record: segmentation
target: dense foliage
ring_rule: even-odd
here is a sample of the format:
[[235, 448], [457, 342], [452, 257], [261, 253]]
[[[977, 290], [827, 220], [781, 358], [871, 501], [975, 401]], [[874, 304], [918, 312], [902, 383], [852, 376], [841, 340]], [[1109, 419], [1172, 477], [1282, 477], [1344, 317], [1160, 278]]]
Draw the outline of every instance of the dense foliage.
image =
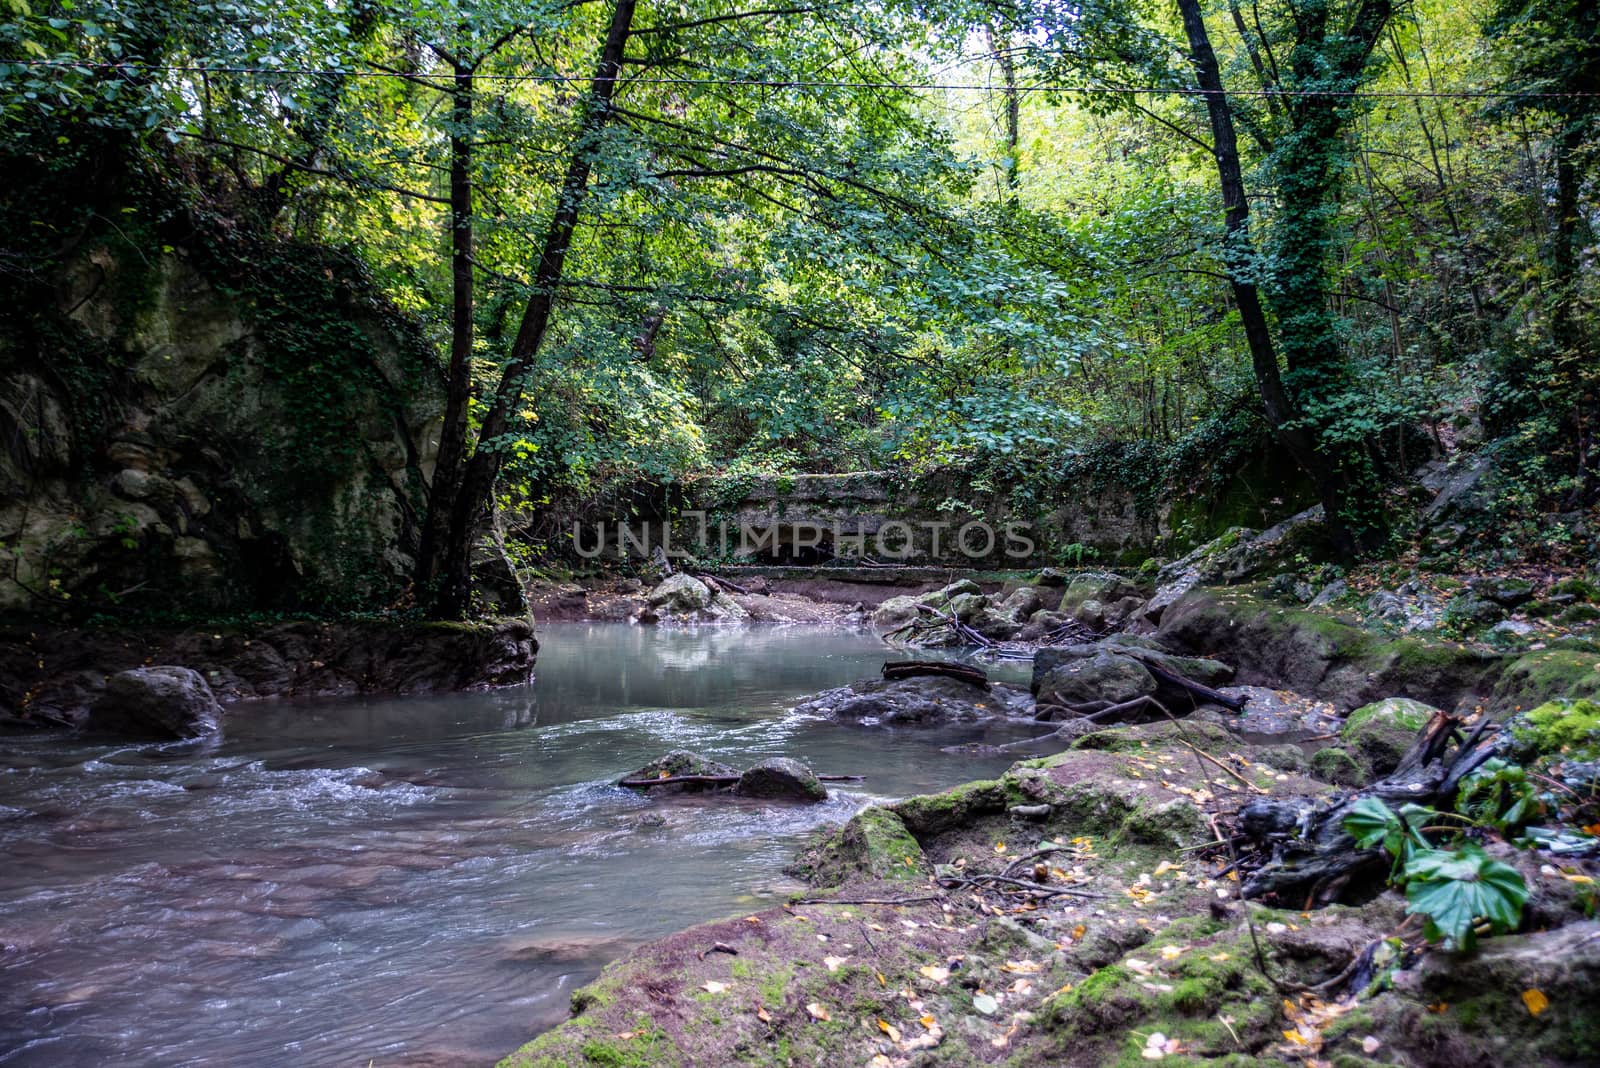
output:
[[188, 197], [195, 209], [284, 237], [347, 249], [430, 333], [457, 406], [446, 417], [447, 489], [473, 499], [484, 476], [511, 508], [685, 472], [981, 465], [1027, 484], [1123, 442], [1148, 460], [1147, 483], [1202, 480], [1230, 451], [1217, 429], [1253, 449], [1275, 438], [1316, 484], [1351, 550], [1383, 537], [1386, 488], [1421, 460], [1481, 431], [1500, 441], [1509, 507], [1526, 517], [1592, 503], [1600, 486], [1592, 175], [1600, 70], [1594, 7], [1574, 0], [1499, 0], [1487, 8], [1446, 0], [1226, 0], [886, 4], [451, 0], [164, 4], [143, 0], [0, 0], [0, 103], [12, 162], [69, 157], [91, 143]]

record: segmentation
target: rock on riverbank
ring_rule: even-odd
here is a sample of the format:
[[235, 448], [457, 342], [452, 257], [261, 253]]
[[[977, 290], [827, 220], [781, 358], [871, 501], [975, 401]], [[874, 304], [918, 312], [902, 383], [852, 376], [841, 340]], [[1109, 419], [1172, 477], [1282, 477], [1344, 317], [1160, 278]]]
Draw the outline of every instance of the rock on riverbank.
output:
[[220, 703], [289, 696], [304, 697], [429, 693], [488, 689], [531, 682], [538, 644], [527, 620], [490, 623], [292, 622], [257, 628], [227, 627], [206, 630], [10, 628], [0, 631], [0, 723], [15, 726], [81, 726], [106, 691], [109, 676], [151, 664], [180, 666], [197, 672]]
[[[572, 997], [573, 1018], [503, 1061], [513, 1068], [573, 1068], [586, 1065], [864, 1065], [873, 1068], [984, 1064], [1093, 1066], [1167, 1060], [1176, 1063], [1392, 1065], [1408, 1068], [1471, 1063], [1588, 1063], [1600, 1048], [1600, 1020], [1585, 986], [1600, 976], [1600, 924], [1586, 918], [1566, 872], [1521, 864], [1534, 896], [1529, 931], [1487, 940], [1476, 959], [1429, 948], [1382, 949], [1404, 918], [1404, 899], [1388, 890], [1366, 905], [1299, 912], [1239, 900], [1238, 885], [1194, 849], [1213, 839], [1205, 813], [1255, 797], [1328, 796], [1331, 787], [1276, 769], [1218, 726], [1194, 720], [1101, 730], [1054, 757], [1019, 763], [999, 778], [866, 810], [814, 840], [792, 869], [816, 888], [788, 905], [683, 931], [618, 961]], [[1196, 748], [1226, 756], [1227, 774], [1196, 754]]]

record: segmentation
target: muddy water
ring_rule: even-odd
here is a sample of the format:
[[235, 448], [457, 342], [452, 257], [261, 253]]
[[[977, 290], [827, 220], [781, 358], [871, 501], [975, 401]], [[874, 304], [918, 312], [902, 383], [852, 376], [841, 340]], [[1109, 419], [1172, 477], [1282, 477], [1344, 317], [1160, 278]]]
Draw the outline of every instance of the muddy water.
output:
[[[796, 718], [785, 712], [798, 696], [875, 673], [886, 651], [871, 635], [804, 627], [679, 631], [568, 623], [543, 630], [537, 684], [511, 691], [437, 698], [237, 706], [226, 718], [224, 740], [207, 746], [87, 747], [65, 736], [0, 739], [0, 1065], [351, 1065], [488, 1063], [565, 1016], [569, 992], [631, 946], [693, 923], [763, 906], [790, 888], [779, 871], [807, 832], [873, 799], [933, 790], [999, 770], [1007, 761], [941, 753], [941, 745], [1016, 737], [1016, 730], [866, 731]], [[610, 782], [666, 748], [693, 747], [740, 766], [776, 753], [799, 757], [821, 771], [867, 775], [820, 807], [650, 802]]]

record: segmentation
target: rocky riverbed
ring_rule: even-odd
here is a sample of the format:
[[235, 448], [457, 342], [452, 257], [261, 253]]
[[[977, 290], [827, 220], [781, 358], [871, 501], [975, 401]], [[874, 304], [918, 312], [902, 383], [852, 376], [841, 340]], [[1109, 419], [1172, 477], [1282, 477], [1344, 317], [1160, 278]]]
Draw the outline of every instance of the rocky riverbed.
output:
[[[1585, 1064], [1600, 1056], [1600, 1019], [1586, 993], [1600, 976], [1600, 924], [1593, 919], [1600, 839], [1574, 823], [1594, 815], [1590, 766], [1600, 753], [1599, 653], [1577, 636], [1512, 648], [1390, 629], [1332, 605], [1289, 605], [1266, 583], [1219, 588], [1195, 582], [1117, 610], [1122, 629], [1038, 649], [1028, 693], [940, 679], [866, 680], [803, 701], [795, 711], [871, 729], [915, 730], [921, 723], [1038, 720], [1032, 753], [997, 778], [863, 810], [841, 827], [819, 833], [789, 869], [812, 887], [786, 904], [685, 931], [621, 959], [572, 998], [573, 1019], [507, 1058], [506, 1065], [868, 1065], [1221, 1063], [1307, 1065]], [[1427, 935], [1414, 905], [1378, 873], [1358, 883], [1323, 886], [1306, 900], [1246, 899], [1241, 872], [1263, 861], [1232, 856], [1240, 810], [1265, 802], [1327, 812], [1395, 770], [1430, 726], [1482, 736], [1486, 721], [1500, 725], [1495, 750], [1555, 786], [1544, 804], [1549, 832], [1479, 833], [1484, 858], [1517, 873], [1529, 895], [1513, 927], [1468, 953]], [[880, 603], [873, 621], [890, 632], [911, 620], [1009, 618], [1006, 626], [1088, 624], [1039, 597], [1110, 582], [1082, 576], [1051, 586], [1031, 582], [988, 591], [947, 586]], [[1102, 722], [1085, 709], [1119, 709], [1138, 697], [1153, 703]], [[1293, 854], [1295, 830], [1273, 840]], [[1172, 678], [1214, 689], [1215, 701]]]

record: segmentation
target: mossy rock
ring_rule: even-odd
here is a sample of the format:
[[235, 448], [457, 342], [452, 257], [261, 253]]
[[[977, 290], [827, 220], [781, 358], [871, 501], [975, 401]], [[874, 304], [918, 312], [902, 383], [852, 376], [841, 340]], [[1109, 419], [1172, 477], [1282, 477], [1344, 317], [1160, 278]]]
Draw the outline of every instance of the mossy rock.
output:
[[1364, 762], [1343, 747], [1331, 746], [1315, 752], [1310, 759], [1311, 772], [1319, 779], [1339, 786], [1358, 786], [1369, 780], [1371, 774]]
[[916, 796], [897, 802], [891, 809], [903, 823], [906, 830], [921, 839], [958, 830], [979, 819], [1004, 813], [1010, 803], [1005, 786], [1000, 780], [981, 780], [955, 787], [942, 793]]
[[[1592, 995], [1600, 974], [1600, 925], [1591, 920], [1533, 934], [1504, 936], [1485, 940], [1476, 954], [1468, 956], [1429, 951], [1416, 966], [1396, 975], [1395, 990], [1362, 1003], [1358, 1009], [1333, 1021], [1324, 1032], [1324, 1056], [1332, 1056], [1335, 1064], [1370, 1062], [1340, 1061], [1339, 1053], [1354, 1058], [1367, 1034], [1381, 1039], [1382, 1049], [1408, 1055], [1404, 1063], [1473, 1065], [1484, 1064], [1569, 1065], [1600, 1063], [1600, 1014]], [[1527, 991], [1537, 991], [1545, 999], [1537, 1017], [1524, 999]]]
[[[693, 775], [724, 777], [741, 775], [741, 770], [688, 750], [674, 750], [648, 763], [628, 775], [623, 780], [644, 779]], [[676, 792], [680, 791], [695, 792], [709, 789], [706, 785], [690, 783], [651, 788], [658, 794], [662, 791]]]
[[[526, 1045], [499, 1062], [497, 1068], [674, 1068], [684, 1061], [665, 1033], [647, 1017], [640, 1016], [634, 1029], [605, 1034], [575, 1035], [565, 1031], [551, 1033]], [[574, 1012], [583, 1012], [574, 995]]]
[[1525, 762], [1560, 756], [1572, 760], [1587, 761], [1600, 757], [1600, 703], [1588, 700], [1557, 700], [1543, 704], [1517, 717], [1512, 726], [1512, 734], [1518, 754]]
[[1600, 602], [1600, 584], [1587, 578], [1574, 576], [1557, 582], [1547, 591], [1548, 595], [1560, 597], [1571, 597], [1580, 602], [1595, 603]]
[[1351, 713], [1339, 735], [1346, 748], [1359, 756], [1372, 776], [1381, 777], [1393, 771], [1428, 722], [1439, 710], [1429, 705], [1407, 698], [1389, 698], [1363, 706]]
[[919, 843], [910, 833], [899, 815], [887, 809], [874, 806], [860, 811], [841, 827], [824, 829], [786, 870], [814, 886], [823, 887], [839, 886], [858, 876], [889, 880], [913, 882], [927, 878], [930, 867]]
[[[1169, 925], [1157, 939], [1118, 962], [1099, 969], [1079, 983], [1047, 1000], [1040, 1015], [1063, 1051], [1082, 1058], [1084, 1044], [1104, 1043], [1097, 1064], [1139, 1063], [1147, 1034], [1158, 1031], [1180, 1042], [1186, 1054], [1212, 1064], [1215, 1058], [1261, 1048], [1277, 1036], [1282, 1011], [1272, 984], [1257, 970], [1248, 932], [1237, 928], [1224, 931], [1211, 919], [1186, 918]], [[1217, 1020], [1219, 1014], [1230, 1017], [1232, 1031]], [[1163, 957], [1167, 946], [1179, 952], [1173, 959]], [[1090, 1063], [1087, 1059], [1074, 1059], [1071, 1063]]]
[[1595, 621], [1600, 618], [1600, 608], [1592, 604], [1574, 604], [1564, 609], [1557, 617], [1557, 622], [1562, 624], [1569, 625]]
[[1494, 688], [1490, 706], [1492, 712], [1500, 713], [1530, 709], [1559, 698], [1600, 700], [1600, 654], [1581, 649], [1554, 647], [1523, 654], [1511, 663], [1501, 675]]

